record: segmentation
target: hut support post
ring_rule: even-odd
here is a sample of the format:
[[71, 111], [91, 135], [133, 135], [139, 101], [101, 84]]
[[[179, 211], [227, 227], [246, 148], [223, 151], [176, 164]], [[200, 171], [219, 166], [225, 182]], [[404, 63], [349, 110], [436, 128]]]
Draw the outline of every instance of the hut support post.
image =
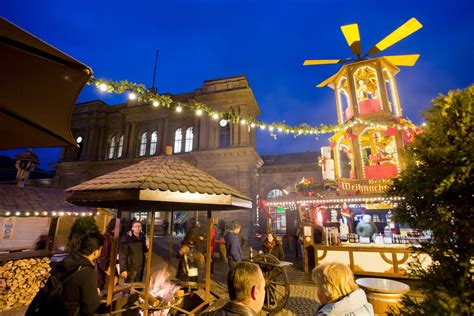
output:
[[172, 253], [173, 251], [173, 243], [172, 245], [173, 239], [173, 233], [174, 219], [174, 215], [172, 210], [171, 212], [171, 216], [169, 228], [170, 228], [169, 243], [169, 258], [168, 263], [171, 268]]
[[145, 287], [144, 308], [143, 313], [144, 311], [144, 316], [148, 316], [149, 296], [150, 286], [151, 268], [151, 264], [153, 253], [154, 228], [155, 224], [155, 210], [151, 211], [151, 216], [150, 231], [148, 249], [146, 260], [145, 273]]
[[50, 222], [47, 240], [46, 246], [46, 250], [50, 252], [53, 251], [54, 246], [54, 242], [56, 234], [59, 218], [60, 217], [52, 217], [50, 220]]
[[204, 300], [205, 304], [210, 302], [211, 272], [211, 259], [212, 261], [211, 254], [211, 231], [212, 223], [211, 219], [212, 211], [208, 209], [207, 214], [207, 227], [206, 225], [207, 232], [206, 247], [206, 251], [205, 282], [205, 295]]
[[115, 277], [118, 247], [120, 236], [120, 230], [121, 224], [120, 220], [121, 218], [122, 210], [119, 208], [117, 211], [117, 215], [115, 223], [114, 234], [114, 238], [112, 243], [110, 261], [110, 274], [108, 279], [107, 292], [107, 306], [109, 310], [112, 305], [113, 294], [114, 290]]

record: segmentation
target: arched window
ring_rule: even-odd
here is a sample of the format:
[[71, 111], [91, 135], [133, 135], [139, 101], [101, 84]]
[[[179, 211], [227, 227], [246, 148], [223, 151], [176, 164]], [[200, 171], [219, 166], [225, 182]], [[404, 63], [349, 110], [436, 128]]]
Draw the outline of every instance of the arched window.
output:
[[174, 153], [178, 153], [181, 152], [182, 148], [182, 130], [183, 129], [179, 128], [175, 131], [174, 146]]
[[121, 158], [123, 154], [124, 139], [124, 135], [121, 135], [119, 139], [118, 147], [117, 152], [117, 158]]
[[151, 135], [150, 149], [149, 154], [151, 155], [155, 155], [156, 153], [157, 147], [158, 135], [157, 131], [153, 131]]
[[146, 154], [147, 140], [147, 132], [143, 132], [145, 133], [142, 133], [140, 139], [139, 152], [139, 156], [144, 156]]
[[283, 196], [284, 194], [282, 190], [280, 189], [273, 189], [267, 194], [267, 198], [270, 199], [271, 199]]
[[220, 126], [220, 130], [219, 132], [220, 138], [219, 147], [224, 148], [226, 148], [230, 146], [230, 124], [228, 123], [224, 126]]
[[191, 152], [193, 148], [193, 127], [190, 127], [186, 129], [185, 138], [185, 152]]
[[116, 138], [114, 135], [111, 139], [109, 144], [108, 159], [113, 159], [115, 154]]

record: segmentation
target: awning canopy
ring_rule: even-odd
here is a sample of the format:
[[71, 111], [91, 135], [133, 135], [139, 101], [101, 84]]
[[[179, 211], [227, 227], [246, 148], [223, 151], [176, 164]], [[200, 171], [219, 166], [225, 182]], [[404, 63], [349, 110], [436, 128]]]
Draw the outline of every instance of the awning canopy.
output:
[[230, 186], [220, 181], [197, 168], [174, 156], [165, 155], [147, 159], [135, 164], [82, 183], [66, 190], [66, 201], [79, 205], [134, 210], [150, 211], [185, 210], [189, 211], [198, 210], [230, 210], [252, 208], [252, 203], [250, 199]]
[[8, 21], [0, 17], [0, 67], [1, 71], [0, 82], [0, 150], [27, 147], [48, 147], [77, 145], [70, 130], [70, 120], [76, 99], [91, 75], [91, 69]]

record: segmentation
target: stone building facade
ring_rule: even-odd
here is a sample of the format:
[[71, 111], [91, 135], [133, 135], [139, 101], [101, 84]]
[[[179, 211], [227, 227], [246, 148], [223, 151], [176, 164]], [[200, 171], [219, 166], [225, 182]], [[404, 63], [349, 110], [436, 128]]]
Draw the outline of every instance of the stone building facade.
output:
[[[129, 101], [125, 104], [111, 105], [98, 100], [77, 104], [71, 120], [71, 126], [74, 137], [80, 142], [80, 148], [65, 148], [62, 153], [61, 160], [54, 165], [56, 171], [55, 182], [61, 188], [67, 188], [90, 179], [127, 166], [152, 156], [164, 154], [166, 146], [172, 146], [174, 154], [237, 189], [255, 200], [257, 195], [266, 196], [272, 190], [290, 186], [299, 177], [318, 174], [317, 153], [306, 153], [260, 157], [256, 150], [256, 132], [247, 125], [228, 123], [224, 126], [207, 115], [198, 116], [189, 110], [184, 109], [180, 114], [172, 108], [155, 107], [151, 104], [141, 104], [136, 101]], [[256, 99], [245, 76], [232, 77], [205, 81], [201, 87], [190, 93], [170, 95], [175, 104], [180, 102], [184, 104], [193, 99], [204, 104], [217, 111], [238, 111], [244, 116], [257, 116], [261, 113]], [[214, 212], [215, 217], [222, 218], [227, 222], [238, 219], [249, 233], [254, 230], [256, 207], [252, 211]]]

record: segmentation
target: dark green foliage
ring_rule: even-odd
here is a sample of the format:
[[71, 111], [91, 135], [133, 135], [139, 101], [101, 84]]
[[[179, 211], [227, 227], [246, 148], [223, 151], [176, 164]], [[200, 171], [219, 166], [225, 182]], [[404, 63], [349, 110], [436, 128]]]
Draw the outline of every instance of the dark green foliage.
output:
[[474, 242], [474, 203], [473, 199], [474, 187], [473, 167], [474, 155], [474, 128], [473, 123], [474, 85], [462, 90], [451, 91], [447, 96], [440, 96], [433, 101], [432, 108], [424, 113], [427, 124], [425, 129], [407, 149], [407, 167], [389, 190], [390, 196], [400, 196], [406, 198], [398, 206], [396, 214], [397, 220], [419, 230], [429, 230], [433, 233], [431, 242], [422, 244], [420, 251], [430, 255], [434, 263], [428, 270], [421, 269], [421, 262], [415, 262], [411, 267], [411, 275], [421, 280], [415, 284], [415, 289], [421, 292], [427, 298], [421, 302], [406, 297], [403, 302], [404, 306], [402, 313], [408, 315], [469, 315], [473, 314], [474, 290]]
[[93, 217], [81, 217], [76, 219], [72, 226], [68, 239], [67, 250], [70, 251], [78, 251], [80, 246], [80, 242], [83, 236], [87, 235], [87, 234], [95, 232], [99, 232], [99, 229]]

